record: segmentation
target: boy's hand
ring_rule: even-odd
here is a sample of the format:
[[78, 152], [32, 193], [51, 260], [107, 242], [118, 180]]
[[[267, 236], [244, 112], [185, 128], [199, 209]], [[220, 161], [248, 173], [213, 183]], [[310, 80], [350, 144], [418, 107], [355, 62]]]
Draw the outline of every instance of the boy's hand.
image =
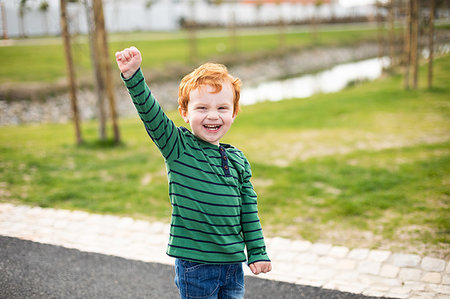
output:
[[263, 261], [259, 261], [261, 262], [256, 262], [249, 265], [250, 268], [253, 273], [253, 274], [257, 275], [261, 273], [266, 273], [272, 270], [271, 262]]
[[125, 79], [130, 78], [139, 68], [142, 61], [141, 54], [138, 49], [134, 47], [130, 47], [123, 50], [124, 51], [116, 52], [115, 55], [117, 64], [122, 74]]

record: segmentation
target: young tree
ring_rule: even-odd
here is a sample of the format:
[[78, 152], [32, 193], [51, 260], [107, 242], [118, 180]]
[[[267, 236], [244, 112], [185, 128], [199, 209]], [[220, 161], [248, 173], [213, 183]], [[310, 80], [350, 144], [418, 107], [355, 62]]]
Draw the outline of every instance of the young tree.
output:
[[411, 30], [411, 59], [413, 74], [413, 88], [417, 90], [418, 84], [418, 63], [419, 55], [418, 51], [419, 35], [419, 0], [412, 0], [412, 4], [411, 17], [412, 21], [411, 22], [412, 29]]
[[120, 143], [120, 133], [118, 123], [118, 118], [116, 109], [115, 104], [115, 96], [113, 80], [111, 74], [111, 64], [107, 40], [107, 33], [105, 29], [104, 17], [102, 0], [93, 0], [93, 5], [94, 19], [97, 43], [99, 45], [98, 50], [96, 54], [100, 59], [100, 63], [102, 76], [102, 80], [106, 89], [107, 97], [108, 95], [110, 109], [113, 128], [114, 139], [115, 143]]
[[435, 0], [430, 0], [430, 11], [429, 28], [428, 32], [429, 36], [428, 49], [429, 47], [428, 68], [428, 88], [430, 89], [432, 88], [433, 72], [433, 67], [434, 45], [434, 25], [435, 11], [436, 5]]
[[39, 11], [42, 13], [43, 17], [45, 31], [47, 35], [49, 35], [48, 20], [48, 13], [49, 5], [47, 1], [45, 0], [44, 0], [40, 3], [39, 7]]
[[99, 139], [104, 141], [107, 137], [106, 132], [106, 125], [107, 119], [105, 105], [105, 85], [103, 81], [100, 61], [99, 50], [101, 46], [98, 39], [96, 32], [92, 7], [92, 1], [84, 0], [84, 2], [88, 24], [88, 28], [89, 42], [91, 57], [95, 81], [95, 90], [97, 97], [98, 118], [99, 122], [99, 126], [98, 131], [99, 135]]
[[[410, 83], [412, 83], [412, 88], [415, 89], [418, 87], [418, 71], [419, 49], [419, 0], [409, 0], [407, 4], [406, 17], [407, 15], [407, 24], [405, 32], [405, 72], [404, 83], [405, 89], [410, 89]], [[410, 82], [410, 73], [412, 70], [412, 82]]]
[[28, 8], [27, 5], [27, 0], [20, 0], [19, 9], [19, 36], [22, 37], [26, 37], [24, 20], [25, 14]]
[[384, 6], [382, 2], [378, 0], [377, 0], [375, 4], [376, 6], [376, 12], [377, 32], [378, 53], [378, 58], [380, 58], [384, 56], [385, 41], [384, 34], [384, 21], [383, 16]]
[[75, 74], [73, 66], [73, 62], [70, 41], [67, 18], [66, 0], [60, 0], [60, 12], [61, 32], [64, 44], [65, 55], [66, 61], [67, 74], [69, 83], [69, 87], [71, 104], [72, 113], [75, 130], [76, 142], [77, 144], [81, 144], [83, 141], [81, 134], [79, 114], [78, 112], [76, 92]]
[[2, 33], [3, 39], [8, 39], [7, 27], [7, 23], [6, 10], [5, 6], [2, 0], [0, 3], [1, 14], [2, 22]]
[[396, 53], [395, 49], [396, 45], [395, 30], [395, 2], [394, 0], [390, 0], [388, 8], [389, 10], [389, 52], [391, 68], [395, 66], [397, 62], [396, 59]]
[[404, 71], [405, 69], [404, 78], [404, 86], [405, 90], [410, 88], [409, 81], [411, 57], [411, 9], [412, 1], [415, 1], [413, 0], [407, 0], [405, 12], [406, 19], [406, 23], [404, 35]]

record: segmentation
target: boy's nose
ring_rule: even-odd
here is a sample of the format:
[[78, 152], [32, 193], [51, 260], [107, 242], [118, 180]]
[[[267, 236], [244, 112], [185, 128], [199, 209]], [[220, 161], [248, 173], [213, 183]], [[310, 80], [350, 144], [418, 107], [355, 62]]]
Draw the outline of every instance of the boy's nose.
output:
[[210, 119], [218, 119], [219, 116], [217, 111], [213, 110], [212, 110], [208, 112], [207, 117]]

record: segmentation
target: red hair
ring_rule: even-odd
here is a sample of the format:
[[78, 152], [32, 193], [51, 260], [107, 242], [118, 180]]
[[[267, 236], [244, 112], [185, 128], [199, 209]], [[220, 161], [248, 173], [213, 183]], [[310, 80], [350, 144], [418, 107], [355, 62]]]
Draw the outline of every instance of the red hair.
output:
[[230, 75], [227, 69], [223, 64], [209, 63], [205, 63], [184, 77], [179, 85], [178, 100], [180, 108], [184, 111], [188, 111], [189, 96], [191, 91], [205, 85], [211, 85], [214, 89], [213, 93], [221, 92], [223, 83], [230, 82], [233, 90], [233, 116], [237, 115], [239, 108], [240, 91], [241, 85], [241, 80]]

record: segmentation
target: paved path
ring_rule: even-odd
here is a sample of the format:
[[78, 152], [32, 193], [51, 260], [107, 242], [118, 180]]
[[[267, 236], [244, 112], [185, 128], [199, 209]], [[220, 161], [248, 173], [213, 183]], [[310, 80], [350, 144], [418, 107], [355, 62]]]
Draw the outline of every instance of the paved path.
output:
[[[273, 263], [273, 272], [257, 277], [271, 280], [311, 286], [370, 296], [402, 298], [450, 298], [450, 268], [449, 261], [427, 257], [361, 248], [351, 249], [340, 246], [279, 238], [266, 238], [267, 248]], [[0, 235], [13, 237], [32, 241], [121, 257], [128, 259], [172, 265], [174, 260], [165, 254], [169, 225], [161, 222], [150, 223], [125, 217], [92, 214], [76, 211], [36, 208], [6, 204], [0, 204]], [[246, 267], [246, 274], [250, 276], [250, 271]]]
[[[87, 252], [51, 245], [32, 242], [15, 238], [0, 236], [0, 298], [12, 299], [57, 298], [71, 299], [78, 298], [86, 299], [91, 298], [127, 298], [172, 299], [179, 298], [178, 291], [174, 283], [174, 270], [173, 266], [156, 263], [151, 263], [131, 260], [113, 256]], [[246, 298], [257, 299], [330, 299], [376, 299], [371, 297], [315, 287], [307, 286], [257, 278], [253, 276], [245, 276]]]

